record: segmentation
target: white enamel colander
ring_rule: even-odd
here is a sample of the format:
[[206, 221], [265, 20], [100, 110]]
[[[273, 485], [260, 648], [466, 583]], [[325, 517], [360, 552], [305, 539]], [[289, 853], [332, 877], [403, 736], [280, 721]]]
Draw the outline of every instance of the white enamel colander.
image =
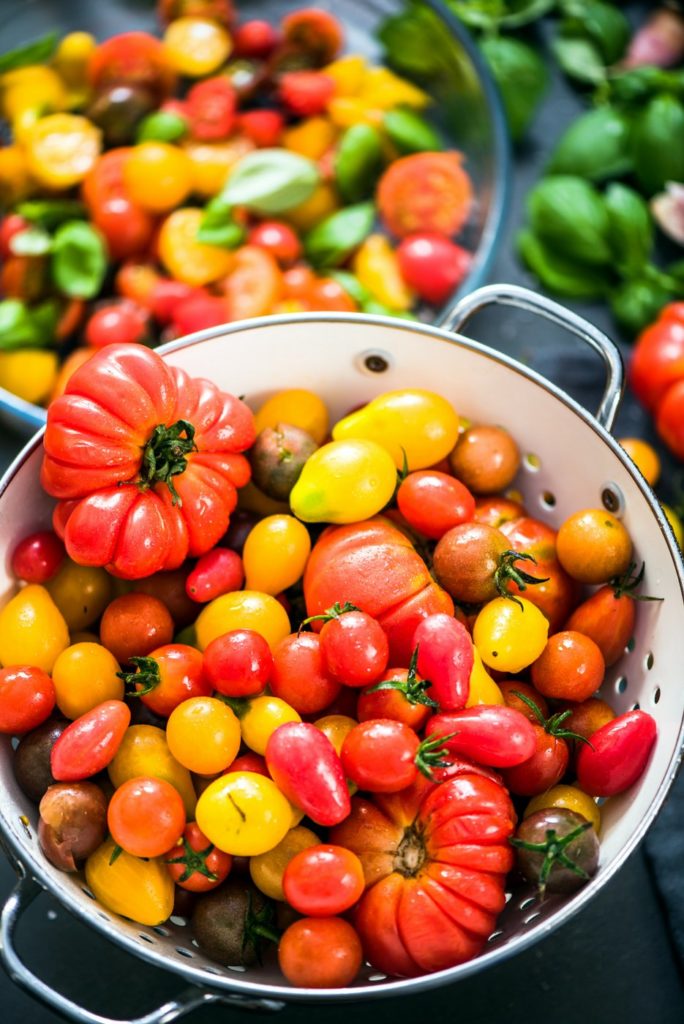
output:
[[[447, 397], [459, 412], [473, 421], [500, 423], [510, 429], [524, 455], [517, 485], [529, 510], [556, 525], [578, 508], [605, 506], [622, 518], [634, 541], [636, 558], [646, 563], [643, 592], [665, 600], [640, 604], [635, 635], [620, 661], [609, 670], [601, 692], [619, 713], [638, 705], [656, 718], [659, 736], [647, 770], [636, 785], [604, 806], [600, 869], [592, 881], [574, 895], [537, 901], [531, 889], [513, 892], [485, 953], [474, 961], [434, 974], [407, 980], [390, 980], [369, 967], [353, 987], [330, 990], [291, 989], [271, 961], [258, 968], [223, 967], [206, 959], [193, 943], [187, 923], [177, 918], [158, 928], [143, 927], [109, 913], [94, 902], [81, 877], [60, 873], [43, 858], [36, 838], [36, 811], [13, 780], [10, 739], [0, 742], [0, 842], [20, 877], [3, 910], [0, 956], [13, 979], [58, 1012], [86, 1024], [112, 1024], [108, 1018], [92, 1013], [58, 993], [29, 971], [16, 952], [13, 936], [22, 911], [37, 894], [47, 889], [70, 911], [127, 951], [175, 974], [185, 983], [178, 997], [132, 1023], [166, 1024], [204, 1003], [215, 1002], [275, 1011], [287, 1001], [311, 1002], [359, 1000], [426, 990], [482, 970], [551, 933], [591, 900], [627, 859], [653, 821], [675, 776], [681, 755], [684, 713], [681, 654], [684, 631], [684, 568], [673, 535], [651, 490], [609, 432], [619, 405], [623, 385], [621, 357], [612, 342], [590, 324], [558, 305], [516, 286], [487, 286], [460, 301], [437, 327], [361, 315], [319, 314], [264, 318], [211, 329], [160, 348], [166, 360], [196, 376], [205, 376], [256, 406], [269, 394], [287, 387], [308, 387], [323, 396], [334, 418], [383, 391], [409, 386], [431, 389]], [[460, 332], [472, 314], [493, 303], [532, 311], [568, 329], [603, 355], [608, 381], [599, 410], [594, 416], [553, 384], [513, 360], [464, 337]], [[24, 449], [0, 483], [0, 542], [6, 557], [0, 573], [0, 596], [10, 594], [9, 553], [21, 537], [50, 523], [51, 503], [38, 484], [42, 437], [39, 433]]]

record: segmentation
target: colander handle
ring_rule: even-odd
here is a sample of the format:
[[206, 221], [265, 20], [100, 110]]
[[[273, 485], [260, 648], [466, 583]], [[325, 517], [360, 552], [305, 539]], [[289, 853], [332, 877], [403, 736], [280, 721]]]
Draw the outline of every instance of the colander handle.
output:
[[124, 1021], [95, 1013], [89, 1010], [56, 991], [31, 971], [19, 957], [14, 944], [14, 934], [22, 913], [43, 890], [39, 884], [28, 876], [20, 878], [5, 904], [0, 917], [0, 957], [10, 978], [31, 995], [40, 1000], [51, 1009], [80, 1024], [169, 1024], [199, 1007], [214, 1003], [227, 1004], [245, 1010], [272, 1011], [282, 1009], [284, 1004], [278, 1001], [218, 993], [195, 986], [190, 986], [173, 999], [142, 1016]]
[[592, 347], [602, 358], [606, 368], [607, 380], [603, 396], [596, 415], [597, 420], [607, 431], [611, 430], [620, 405], [624, 389], [624, 369], [620, 351], [611, 339], [587, 320], [554, 301], [520, 286], [509, 284], [494, 284], [477, 289], [457, 302], [453, 308], [445, 313], [438, 324], [442, 328], [459, 334], [472, 316], [491, 305], [501, 305], [513, 307], [537, 314], [559, 325]]

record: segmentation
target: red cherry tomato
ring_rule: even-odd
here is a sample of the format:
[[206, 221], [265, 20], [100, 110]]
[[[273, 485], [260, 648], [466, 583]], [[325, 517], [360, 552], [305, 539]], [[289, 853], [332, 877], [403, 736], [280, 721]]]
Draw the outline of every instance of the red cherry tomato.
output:
[[271, 677], [273, 666], [273, 656], [268, 643], [258, 632], [248, 629], [234, 630], [213, 639], [207, 646], [204, 652], [204, 667], [207, 677], [215, 689], [226, 696], [237, 698], [254, 696], [262, 692]]
[[524, 715], [513, 708], [502, 705], [479, 705], [456, 712], [435, 715], [426, 723], [426, 737], [445, 737], [444, 746], [451, 753], [471, 759], [477, 763], [498, 768], [512, 767], [522, 763], [534, 755], [537, 748], [537, 736], [534, 725]]
[[389, 793], [401, 791], [415, 781], [418, 771], [415, 762], [420, 742], [414, 730], [401, 722], [390, 720], [377, 719], [360, 723], [351, 730], [345, 738], [341, 752], [341, 758], [345, 774], [363, 790], [370, 792]]
[[107, 196], [91, 210], [92, 221], [105, 237], [110, 257], [117, 261], [141, 255], [146, 251], [152, 240], [157, 222], [150, 213], [131, 201], [125, 194]]
[[599, 647], [591, 638], [573, 630], [565, 630], [551, 635], [541, 655], [531, 666], [531, 682], [547, 698], [580, 702], [588, 698], [597, 691], [603, 680], [605, 672], [605, 663]]
[[592, 796], [611, 796], [626, 790], [640, 778], [646, 767], [657, 733], [655, 718], [640, 709], [635, 709], [613, 719], [591, 734], [591, 746], [583, 744], [577, 756], [576, 767], [578, 784], [581, 789]]
[[177, 842], [185, 827], [186, 817], [182, 797], [170, 783], [158, 778], [148, 777], [137, 777], [126, 781], [116, 789], [109, 803], [107, 813], [107, 824], [111, 835], [117, 845], [135, 857], [156, 857], [162, 855]]
[[365, 687], [378, 680], [387, 667], [389, 656], [389, 646], [386, 634], [378, 622], [370, 615], [350, 606], [349, 610], [336, 606], [325, 613], [328, 617], [320, 632], [321, 651], [327, 671], [332, 677], [345, 685], [353, 687]]
[[207, 838], [194, 821], [186, 825], [180, 840], [163, 855], [163, 859], [172, 878], [177, 885], [190, 892], [203, 893], [214, 889], [226, 879], [232, 867], [233, 859], [231, 855], [217, 849]]
[[[434, 709], [434, 702], [427, 696], [426, 691], [430, 684], [415, 672], [415, 667], [407, 668], [390, 668], [383, 675], [379, 683], [359, 695], [356, 712], [356, 716], [359, 722], [377, 719], [389, 719], [401, 722], [416, 731], [421, 729]], [[374, 687], [390, 684], [386, 688], [378, 689]]]
[[185, 700], [195, 697], [210, 696], [212, 692], [212, 685], [204, 670], [202, 653], [194, 648], [184, 644], [171, 644], [160, 647], [143, 657], [134, 657], [129, 660], [138, 668], [136, 672], [127, 673], [124, 678], [127, 684], [134, 687], [134, 692], [149, 709], [161, 717], [168, 718], [174, 709]]
[[317, 280], [313, 270], [308, 265], [300, 264], [283, 271], [283, 296], [287, 299], [308, 300], [312, 289]]
[[475, 508], [475, 498], [467, 488], [456, 478], [445, 473], [428, 470], [409, 473], [401, 483], [397, 493], [397, 503], [399, 510], [410, 526], [432, 539], [438, 540], [452, 527], [473, 519]]
[[629, 369], [629, 382], [635, 394], [647, 409], [654, 411], [669, 388], [684, 376], [684, 302], [666, 304], [657, 320], [640, 334], [633, 349]]
[[267, 21], [258, 19], [253, 19], [246, 22], [237, 28], [233, 36], [234, 53], [236, 57], [249, 58], [260, 60], [268, 58], [280, 41], [280, 36], [276, 29]]
[[416, 153], [402, 157], [390, 164], [379, 180], [376, 196], [380, 218], [392, 234], [400, 238], [418, 233], [439, 234], [450, 237], [461, 229], [469, 217], [473, 195], [472, 182], [462, 166], [462, 155], [456, 151], [440, 152], [431, 151]]
[[304, 632], [288, 635], [275, 648], [273, 656], [273, 670], [270, 682], [270, 689], [273, 695], [284, 700], [300, 714], [315, 714], [323, 710], [336, 698], [341, 686], [340, 681], [332, 675], [324, 660], [322, 635]]
[[188, 116], [192, 134], [197, 140], [210, 142], [226, 139], [232, 131], [236, 122], [237, 93], [231, 82], [225, 76], [216, 76], [199, 82], [192, 86], [186, 97]]
[[286, 72], [280, 77], [278, 97], [282, 105], [293, 114], [298, 117], [311, 117], [325, 113], [329, 100], [333, 97], [335, 90], [335, 83], [331, 77], [321, 72], [312, 70], [295, 70]]
[[171, 316], [172, 325], [178, 336], [183, 336], [212, 327], [219, 326], [229, 321], [229, 312], [225, 299], [207, 294], [195, 294], [175, 304]]
[[253, 772], [270, 778], [266, 762], [264, 757], [254, 752], [249, 751], [235, 759], [223, 774], [231, 774], [237, 772]]
[[0, 256], [4, 261], [12, 255], [11, 241], [14, 236], [21, 233], [31, 226], [29, 221], [20, 215], [15, 213], [9, 213], [0, 220]]
[[145, 87], [154, 92], [161, 101], [173, 92], [176, 82], [176, 75], [169, 61], [163, 43], [149, 34], [138, 30], [116, 35], [99, 44], [90, 57], [88, 65], [88, 75], [91, 86], [96, 91], [110, 85], [122, 84]]
[[103, 770], [116, 754], [130, 721], [131, 711], [123, 701], [111, 700], [102, 703], [72, 722], [63, 732], [53, 747], [51, 753], [51, 772], [56, 781], [76, 781], [88, 778]]
[[258, 109], [241, 113], [239, 117], [239, 129], [258, 147], [270, 148], [277, 146], [283, 134], [285, 123], [283, 116], [277, 111], [268, 109]]
[[330, 311], [355, 312], [359, 308], [354, 300], [335, 278], [323, 277], [313, 281], [307, 295], [307, 299], [313, 310]]
[[659, 435], [670, 450], [680, 460], [684, 459], [684, 376], [668, 388], [658, 404], [656, 412], [656, 428]]
[[567, 742], [560, 736], [553, 735], [539, 724], [533, 724], [536, 740], [536, 749], [532, 757], [520, 764], [506, 770], [504, 774], [507, 787], [512, 793], [523, 796], [533, 796], [546, 791], [560, 782], [568, 766], [569, 754]]
[[60, 538], [51, 530], [45, 530], [28, 535], [17, 545], [12, 554], [11, 561], [11, 570], [18, 579], [31, 583], [42, 584], [54, 577], [61, 566], [65, 556], [65, 550], [64, 545]]
[[417, 668], [421, 675], [432, 682], [427, 695], [437, 702], [442, 711], [458, 711], [466, 705], [470, 688], [470, 676], [474, 662], [473, 645], [469, 633], [463, 624], [446, 613], [437, 613], [422, 620], [414, 633], [413, 648], [418, 649]]
[[350, 984], [358, 974], [363, 960], [363, 951], [360, 939], [351, 924], [339, 917], [313, 918], [306, 917], [292, 923], [282, 935], [278, 948], [278, 959], [281, 970], [289, 982], [296, 987], [317, 988], [343, 987]]
[[238, 554], [230, 549], [217, 547], [208, 552], [199, 559], [194, 569], [189, 573], [186, 583], [186, 592], [191, 599], [199, 603], [204, 603], [224, 594], [241, 589], [244, 581], [244, 571], [242, 560]]
[[102, 348], [110, 344], [143, 343], [147, 335], [148, 312], [131, 300], [123, 299], [111, 303], [99, 309], [91, 316], [86, 325], [85, 332], [86, 343], [94, 348]]
[[444, 304], [466, 276], [472, 263], [472, 254], [442, 235], [426, 233], [410, 235], [402, 240], [397, 250], [400, 271], [407, 284], [426, 302], [436, 305]]
[[269, 737], [265, 754], [268, 770], [273, 780], [284, 795], [318, 824], [328, 826], [339, 823], [350, 813], [350, 798], [341, 761], [329, 739], [312, 724], [303, 722], [289, 722], [278, 727]]
[[264, 249], [272, 254], [283, 267], [295, 262], [302, 255], [302, 246], [298, 236], [287, 223], [276, 221], [264, 221], [252, 229], [249, 235], [249, 243]]
[[149, 302], [149, 306], [153, 316], [160, 324], [168, 324], [171, 320], [176, 306], [188, 299], [202, 295], [208, 294], [205, 290], [170, 278], [159, 278], [153, 286]]
[[0, 669], [0, 733], [16, 735], [35, 729], [49, 717], [55, 705], [55, 690], [50, 676], [42, 669], [32, 666], [8, 666]]
[[340, 914], [352, 907], [362, 895], [365, 887], [363, 867], [355, 853], [343, 847], [330, 844], [321, 844], [302, 850], [292, 858], [286, 867], [283, 878], [283, 888], [287, 902], [299, 913], [314, 917], [325, 917]]

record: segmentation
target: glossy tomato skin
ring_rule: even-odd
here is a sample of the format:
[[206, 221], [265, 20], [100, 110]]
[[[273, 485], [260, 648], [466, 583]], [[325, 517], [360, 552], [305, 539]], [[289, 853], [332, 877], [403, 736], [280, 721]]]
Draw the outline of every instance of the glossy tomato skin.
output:
[[436, 714], [426, 724], [426, 737], [445, 737], [444, 745], [449, 752], [471, 759], [477, 763], [497, 768], [506, 768], [526, 762], [534, 753], [537, 747], [537, 739], [534, 726], [524, 715], [513, 708], [503, 705], [477, 705], [457, 712]]
[[389, 656], [389, 646], [386, 634], [379, 623], [369, 615], [356, 609], [333, 618], [324, 624], [320, 634], [321, 650], [325, 666], [332, 677], [348, 687], [364, 687], [376, 681], [387, 668]]
[[205, 603], [223, 594], [242, 589], [245, 575], [241, 556], [228, 548], [216, 547], [202, 556], [187, 577], [186, 592], [194, 602]]
[[612, 586], [606, 585], [597, 590], [576, 607], [565, 623], [565, 629], [575, 630], [591, 638], [598, 646], [603, 656], [606, 666], [611, 666], [622, 656], [629, 641], [633, 637], [636, 617], [636, 607], [634, 599], [627, 593], [618, 595]]
[[91, 777], [104, 769], [115, 756], [130, 722], [131, 713], [127, 705], [121, 701], [111, 700], [102, 703], [70, 724], [59, 737], [51, 751], [51, 772], [57, 781], [78, 781]]
[[224, 881], [230, 872], [233, 862], [232, 856], [216, 848], [201, 831], [195, 822], [190, 822], [185, 826], [181, 839], [162, 856], [174, 883], [189, 892], [202, 893], [214, 889]]
[[353, 797], [351, 816], [331, 831], [330, 841], [355, 852], [363, 864], [367, 888], [353, 916], [367, 959], [379, 970], [405, 978], [450, 967], [476, 956], [482, 949], [505, 902], [505, 877], [514, 860], [508, 840], [514, 829], [515, 813], [506, 791], [496, 781], [467, 771], [436, 787], [421, 776], [412, 787], [397, 794], [377, 795], [371, 800]]
[[543, 652], [531, 668], [531, 681], [538, 691], [548, 698], [580, 702], [588, 698], [599, 689], [605, 674], [605, 663], [598, 645], [590, 638], [579, 632], [571, 630], [565, 630], [553, 634], [549, 639]]
[[[379, 682], [399, 682], [399, 687], [376, 690], [372, 687], [359, 694], [357, 706], [357, 717], [360, 722], [376, 719], [390, 719], [402, 722], [417, 732], [423, 727], [431, 712], [430, 706], [411, 695], [409, 683], [409, 670], [402, 668], [388, 668]], [[423, 679], [420, 675], [416, 675], [414, 684], [419, 685]]]
[[507, 786], [513, 794], [525, 796], [534, 796], [556, 785], [562, 778], [567, 768], [569, 760], [569, 750], [565, 739], [547, 732], [541, 725], [532, 725], [536, 739], [536, 749], [532, 756], [521, 764], [507, 769], [504, 774]]
[[362, 895], [365, 887], [363, 869], [359, 858], [350, 850], [331, 844], [321, 844], [302, 850], [296, 854], [286, 867], [283, 878], [283, 889], [286, 900], [298, 912], [309, 916], [324, 917], [340, 914], [352, 907]]
[[657, 726], [654, 718], [643, 710], [636, 709], [614, 718], [591, 735], [591, 746], [584, 744], [578, 753], [576, 767], [578, 784], [582, 790], [593, 796], [611, 796], [624, 791], [638, 780], [646, 768], [657, 734]]
[[655, 410], [669, 388], [684, 376], [684, 303], [679, 302], [665, 306], [656, 322], [647, 327], [639, 336], [633, 350], [629, 370], [629, 382], [634, 392], [648, 410]]
[[292, 985], [310, 988], [322, 988], [341, 987], [351, 984], [362, 965], [363, 953], [360, 940], [352, 925], [342, 918], [334, 917], [314, 918], [304, 917], [291, 924], [284, 933], [278, 947], [278, 958], [281, 971]]
[[136, 593], [128, 593], [116, 598], [105, 608], [100, 625], [100, 638], [102, 643], [114, 656], [119, 663], [123, 665], [130, 663], [132, 657], [149, 655], [154, 650], [171, 642], [174, 630], [173, 620], [166, 606], [158, 599], [148, 594]]
[[43, 584], [56, 575], [65, 557], [65, 552], [63, 543], [52, 530], [37, 531], [22, 539], [12, 552], [11, 565], [12, 572], [16, 577], [29, 583]]
[[472, 519], [475, 509], [475, 499], [468, 489], [454, 477], [446, 473], [430, 470], [411, 472], [401, 483], [397, 492], [397, 504], [400, 512], [411, 526], [429, 538], [437, 540], [452, 527]]
[[[462, 165], [462, 156], [454, 152], [415, 153], [394, 161], [381, 177], [377, 192], [377, 202], [382, 221], [392, 234], [401, 238], [417, 233], [435, 233], [448, 237], [456, 233], [464, 224], [469, 214], [472, 200], [472, 184]], [[416, 189], [416, 181], [421, 181], [423, 187]]]
[[5, 666], [0, 671], [0, 733], [16, 735], [31, 731], [41, 725], [50, 715], [55, 705], [55, 688], [49, 675], [37, 666]]
[[457, 711], [464, 707], [468, 698], [474, 659], [472, 642], [467, 630], [458, 620], [444, 613], [427, 616], [417, 627], [413, 640], [413, 647], [418, 650], [417, 667], [420, 674], [431, 682], [427, 695], [437, 702], [442, 711]]
[[268, 739], [265, 755], [269, 773], [281, 792], [315, 822], [327, 826], [336, 824], [349, 814], [350, 800], [341, 761], [329, 739], [312, 724], [301, 722], [287, 722], [276, 729]]
[[659, 403], [656, 413], [656, 428], [659, 435], [671, 451], [680, 459], [684, 459], [684, 379], [680, 379], [669, 387]]
[[129, 85], [143, 86], [155, 92], [159, 99], [163, 99], [174, 90], [176, 78], [175, 73], [168, 59], [163, 45], [159, 40], [147, 33], [139, 31], [131, 31], [116, 35], [99, 44], [90, 57], [88, 65], [88, 76], [93, 89], [101, 89], [107, 85], [125, 83]]
[[378, 719], [362, 722], [349, 732], [342, 745], [341, 758], [345, 775], [364, 791], [380, 793], [394, 793], [406, 788], [414, 781], [418, 773], [415, 762], [420, 742], [413, 729], [401, 722], [387, 719]]
[[248, 629], [230, 631], [215, 638], [206, 646], [204, 653], [204, 663], [205, 671], [210, 682], [217, 691], [229, 697], [250, 697], [262, 693], [272, 674], [273, 668], [273, 658], [268, 642], [256, 631]]
[[[158, 648], [139, 663], [139, 673], [146, 675], [152, 667], [152, 689], [148, 692], [143, 692], [150, 683], [147, 679], [142, 683], [136, 683], [136, 676], [129, 677], [144, 704], [157, 715], [167, 718], [181, 702], [194, 697], [210, 696], [212, 692], [212, 685], [204, 670], [202, 653], [194, 648], [183, 644], [170, 644]], [[156, 664], [156, 670], [149, 664], [148, 659]]]
[[171, 784], [161, 779], [140, 777], [129, 780], [116, 789], [108, 805], [107, 820], [109, 831], [114, 841], [130, 854], [140, 857], [155, 857], [163, 855], [167, 848], [178, 840], [185, 826], [186, 818], [182, 798]]
[[397, 255], [402, 276], [408, 285], [415, 290], [422, 299], [431, 304], [438, 305], [444, 304], [469, 271], [472, 261], [472, 255], [464, 248], [452, 242], [443, 235], [426, 233], [410, 235], [404, 238], [397, 249]]
[[273, 653], [273, 668], [270, 681], [270, 689], [273, 694], [290, 704], [299, 714], [315, 714], [327, 707], [338, 695], [341, 683], [330, 674], [325, 662], [322, 647], [322, 639], [316, 634], [303, 632], [289, 635], [278, 644]]

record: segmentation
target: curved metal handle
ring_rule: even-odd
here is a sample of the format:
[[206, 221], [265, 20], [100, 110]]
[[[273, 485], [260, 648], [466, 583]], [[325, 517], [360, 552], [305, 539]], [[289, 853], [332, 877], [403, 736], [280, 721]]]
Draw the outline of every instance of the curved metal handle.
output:
[[227, 996], [195, 986], [190, 986], [173, 999], [142, 1016], [123, 1022], [118, 1018], [112, 1018], [92, 1012], [53, 989], [29, 969], [19, 957], [14, 944], [14, 934], [22, 913], [43, 890], [37, 882], [26, 876], [20, 879], [4, 905], [0, 919], [0, 958], [11, 979], [34, 997], [39, 999], [51, 1009], [80, 1024], [169, 1024], [200, 1006], [215, 1003], [234, 1005], [241, 1009], [278, 1010], [284, 1007], [284, 1003], [270, 1000], [251, 999], [237, 995]]
[[623, 362], [619, 349], [609, 337], [582, 317], [550, 299], [517, 285], [496, 284], [482, 287], [464, 297], [442, 316], [438, 324], [441, 328], [459, 333], [473, 315], [490, 305], [503, 305], [517, 308], [537, 314], [559, 325], [585, 342], [602, 357], [607, 373], [606, 387], [595, 418], [605, 429], [610, 431], [618, 411], [625, 387]]

